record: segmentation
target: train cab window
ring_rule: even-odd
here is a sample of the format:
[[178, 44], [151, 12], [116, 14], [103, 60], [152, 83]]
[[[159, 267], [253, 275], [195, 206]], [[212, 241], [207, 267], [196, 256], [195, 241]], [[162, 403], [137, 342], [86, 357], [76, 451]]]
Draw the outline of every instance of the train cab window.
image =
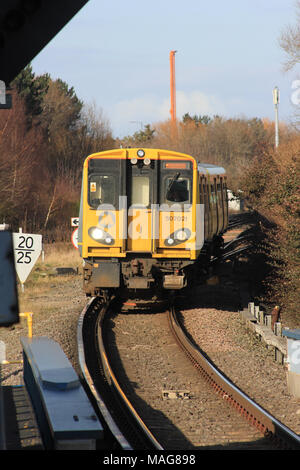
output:
[[191, 200], [191, 181], [189, 178], [177, 176], [178, 174], [173, 177], [169, 177], [165, 178], [164, 197], [164, 203], [189, 203]]
[[142, 176], [138, 175], [139, 176], [132, 176], [132, 180], [131, 201], [131, 205], [148, 207], [150, 203], [150, 178], [146, 176]]
[[116, 175], [99, 175], [95, 174], [90, 176], [89, 183], [89, 202], [91, 206], [95, 208], [101, 204], [110, 204], [115, 206], [116, 200]]

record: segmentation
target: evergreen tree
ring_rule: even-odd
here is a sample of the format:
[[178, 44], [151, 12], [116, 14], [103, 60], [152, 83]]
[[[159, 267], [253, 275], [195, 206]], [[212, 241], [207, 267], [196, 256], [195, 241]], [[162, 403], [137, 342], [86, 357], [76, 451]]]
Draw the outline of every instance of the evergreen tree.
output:
[[28, 119], [28, 124], [31, 125], [34, 118], [41, 114], [43, 109], [43, 101], [49, 87], [50, 75], [46, 74], [36, 77], [32, 70], [31, 64], [27, 65], [11, 83], [10, 86], [16, 89], [17, 93], [24, 99], [26, 106], [26, 110]]
[[192, 122], [193, 120], [197, 127], [200, 124], [208, 125], [211, 121], [211, 118], [207, 115], [202, 115], [204, 116], [198, 115], [190, 116], [190, 114], [189, 113], [185, 113], [182, 119], [183, 124], [184, 123]]
[[153, 137], [155, 133], [155, 130], [151, 128], [151, 126], [152, 125], [148, 124], [144, 126], [144, 129], [138, 132], [135, 132], [133, 136], [134, 141], [138, 144], [144, 144], [150, 141]]

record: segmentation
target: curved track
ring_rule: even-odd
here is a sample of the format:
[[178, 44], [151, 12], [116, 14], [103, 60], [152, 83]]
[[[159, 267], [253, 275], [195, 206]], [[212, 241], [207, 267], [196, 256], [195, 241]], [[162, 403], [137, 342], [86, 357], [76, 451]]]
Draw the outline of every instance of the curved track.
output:
[[276, 447], [288, 450], [300, 450], [300, 437], [280, 422], [252, 400], [245, 393], [239, 389], [216, 368], [185, 335], [176, 317], [175, 309], [171, 308], [169, 314], [170, 327], [179, 345], [190, 359], [205, 379], [221, 397], [232, 405], [235, 409], [264, 435], [272, 441]]
[[[164, 426], [161, 413], [158, 421], [152, 416], [157, 414], [151, 406], [147, 405], [148, 413], [143, 421], [135, 410], [135, 403], [128, 400], [127, 395], [127, 384], [125, 394], [108, 359], [108, 353], [105, 347], [105, 319], [108, 312], [114, 314], [114, 319], [118, 317], [112, 310], [112, 304], [103, 304], [95, 297], [90, 302], [80, 318], [78, 331], [83, 333], [78, 333], [80, 364], [85, 378], [93, 395], [95, 402], [99, 408], [99, 415], [105, 420], [108, 434], [114, 438], [117, 448], [128, 449], [156, 449], [163, 450], [164, 442], [154, 436], [144, 422], [148, 419], [150, 409], [152, 427], [155, 435], [159, 426]], [[183, 331], [176, 317], [175, 309], [171, 308], [168, 315], [169, 323], [173, 335], [180, 347], [205, 379], [221, 397], [222, 402], [227, 401], [263, 435], [270, 438], [271, 448], [292, 449], [300, 449], [300, 438], [274, 418], [250, 399], [224, 376], [210, 362], [188, 338]], [[120, 312], [120, 307], [115, 300], [114, 312]], [[98, 353], [102, 359], [95, 362], [95, 358]], [[137, 323], [140, 321], [139, 314], [135, 314]], [[168, 426], [168, 433], [172, 435], [172, 428]], [[110, 347], [115, 342], [109, 337]], [[143, 408], [139, 413], [143, 417]], [[117, 366], [118, 373], [121, 366]]]

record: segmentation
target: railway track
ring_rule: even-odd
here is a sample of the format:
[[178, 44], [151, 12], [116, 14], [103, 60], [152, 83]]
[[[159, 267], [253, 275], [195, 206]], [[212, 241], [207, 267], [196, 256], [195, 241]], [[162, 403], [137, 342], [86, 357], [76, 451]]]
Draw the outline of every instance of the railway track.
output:
[[170, 327], [179, 346], [180, 346], [203, 377], [216, 392], [226, 401], [235, 408], [237, 412], [259, 430], [277, 448], [287, 450], [300, 450], [300, 437], [280, 422], [252, 400], [242, 391], [238, 388], [216, 368], [210, 360], [199, 350], [197, 346], [190, 341], [185, 334], [176, 316], [174, 307], [169, 311], [169, 319]]
[[80, 318], [78, 326], [78, 337], [80, 366], [91, 396], [99, 415], [100, 420], [104, 421], [107, 439], [104, 445], [112, 448], [126, 450], [164, 450], [149, 430], [128, 399], [121, 388], [111, 367], [104, 342], [105, 340], [105, 330], [103, 326], [106, 316], [113, 307], [113, 301], [103, 304], [97, 298], [93, 298], [84, 310]]
[[[174, 307], [167, 312], [152, 314], [148, 312], [120, 314], [120, 307], [116, 299], [110, 304], [103, 305], [98, 299], [92, 299], [80, 318], [78, 330], [81, 367], [103, 421], [103, 417], [107, 428], [108, 441], [104, 445], [115, 448], [141, 450], [184, 450], [224, 448], [238, 450], [253, 449], [300, 449], [300, 438], [259, 406], [231, 383], [187, 337], [179, 323]], [[138, 356], [143, 369], [134, 366], [131, 360]], [[149, 331], [152, 327], [152, 339], [149, 343]], [[95, 358], [100, 352], [101, 360]], [[195, 367], [201, 373], [195, 374]], [[142, 333], [147, 330], [147, 337]], [[94, 350], [92, 343], [96, 345]]]

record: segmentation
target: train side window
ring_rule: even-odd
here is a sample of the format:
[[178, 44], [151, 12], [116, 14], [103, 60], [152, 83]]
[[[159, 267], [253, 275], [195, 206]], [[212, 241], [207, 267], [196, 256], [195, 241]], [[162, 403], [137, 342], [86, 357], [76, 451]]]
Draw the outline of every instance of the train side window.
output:
[[200, 204], [204, 203], [203, 202], [203, 190], [202, 179], [200, 179], [199, 184], [199, 196]]
[[209, 196], [208, 189], [208, 185], [206, 180], [204, 180], [204, 202], [207, 208], [209, 204]]
[[204, 178], [201, 177], [200, 180], [199, 184], [200, 198], [200, 203], [203, 204], [205, 203], [205, 182]]
[[149, 177], [145, 176], [133, 176], [132, 179], [131, 201], [131, 205], [141, 205], [147, 207], [149, 206], [150, 200], [150, 181]]
[[217, 195], [216, 191], [215, 184], [210, 184], [210, 203], [214, 205], [216, 204], [217, 200]]
[[217, 181], [215, 177], [214, 179], [214, 190], [217, 195]]
[[90, 176], [89, 183], [89, 202], [92, 207], [96, 207], [101, 204], [110, 204], [115, 206], [116, 202], [116, 176], [112, 175], [99, 175], [95, 174]]
[[224, 195], [225, 195], [224, 199], [227, 201], [228, 201], [228, 197], [227, 184], [226, 180], [224, 180], [223, 187]]

